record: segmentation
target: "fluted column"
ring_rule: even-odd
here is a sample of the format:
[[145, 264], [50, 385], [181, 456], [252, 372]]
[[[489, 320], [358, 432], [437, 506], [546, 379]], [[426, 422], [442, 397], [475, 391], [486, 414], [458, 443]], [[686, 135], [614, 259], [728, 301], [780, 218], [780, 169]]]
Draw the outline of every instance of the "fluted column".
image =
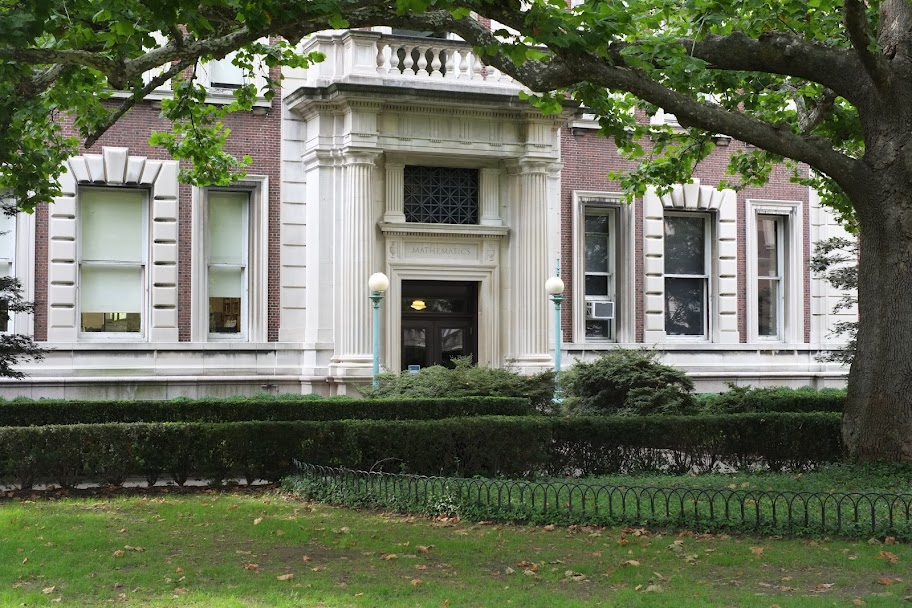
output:
[[405, 222], [404, 207], [404, 164], [400, 163], [392, 163], [387, 161], [385, 165], [386, 198], [385, 207], [384, 221], [388, 222], [399, 223]]
[[511, 260], [513, 270], [510, 277], [513, 300], [511, 326], [514, 366], [518, 368], [533, 368], [528, 371], [536, 371], [550, 365], [552, 360], [549, 350], [548, 331], [549, 323], [548, 310], [549, 302], [543, 285], [549, 276], [548, 250], [548, 182], [550, 161], [520, 161], [514, 168], [517, 185], [513, 213], [513, 229], [511, 233]]
[[336, 324], [337, 338], [334, 361], [340, 375], [347, 375], [342, 367], [360, 367], [369, 368], [371, 359], [370, 312], [367, 281], [372, 271], [371, 256], [373, 237], [372, 203], [373, 199], [373, 171], [378, 153], [371, 151], [350, 151], [345, 154], [343, 163], [342, 204], [337, 221], [340, 228], [340, 237], [337, 249], [337, 278], [338, 291]]
[[482, 168], [480, 171], [480, 190], [479, 195], [481, 211], [480, 224], [498, 226], [502, 225], [499, 209], [500, 195], [499, 189], [500, 169], [494, 168]]

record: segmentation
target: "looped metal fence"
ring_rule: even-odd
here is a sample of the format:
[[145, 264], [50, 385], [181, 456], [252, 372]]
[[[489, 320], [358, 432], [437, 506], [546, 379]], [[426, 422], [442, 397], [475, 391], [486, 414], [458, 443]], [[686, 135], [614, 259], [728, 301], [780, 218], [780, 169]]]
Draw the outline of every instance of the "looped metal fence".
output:
[[890, 535], [907, 539], [912, 538], [912, 494], [797, 492], [733, 488], [719, 489], [673, 488], [641, 486], [614, 486], [575, 480], [546, 480], [542, 481], [422, 476], [336, 468], [295, 462], [304, 494], [317, 500], [353, 505], [368, 505], [414, 512], [441, 513], [471, 518], [550, 523], [601, 525], [631, 524], [681, 527], [704, 531], [736, 530], [799, 534], [828, 534], [846, 536]]

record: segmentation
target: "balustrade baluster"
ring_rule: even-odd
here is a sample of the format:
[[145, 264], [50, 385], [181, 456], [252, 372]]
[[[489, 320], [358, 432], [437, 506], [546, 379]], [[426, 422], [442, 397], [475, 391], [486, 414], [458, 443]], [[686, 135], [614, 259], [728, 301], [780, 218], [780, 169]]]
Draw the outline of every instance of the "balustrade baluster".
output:
[[418, 58], [417, 65], [416, 76], [423, 77], [428, 77], [429, 75], [427, 69], [428, 62], [427, 58], [427, 54], [428, 48], [419, 46], [417, 48]]
[[444, 78], [449, 79], [457, 79], [459, 74], [459, 61], [461, 54], [457, 51], [453, 49], [449, 49], [445, 51], [446, 55], [445, 70]]
[[400, 60], [399, 55], [400, 48], [398, 44], [392, 44], [390, 47], [390, 70], [389, 75], [395, 77], [401, 76]]
[[430, 78], [442, 78], [443, 76], [440, 70], [441, 65], [440, 56], [440, 49], [434, 48], [433, 47], [429, 49], [432, 58], [431, 65]]
[[403, 61], [403, 66], [402, 75], [405, 77], [412, 76], [416, 74], [416, 72], [413, 68], [414, 63], [414, 59], [412, 55], [413, 49], [410, 45], [405, 45], [403, 49], [405, 53]]
[[389, 46], [379, 41], [377, 45], [378, 51], [376, 60], [377, 66], [377, 72], [382, 76], [389, 74], [390, 67], [387, 55], [389, 50]]

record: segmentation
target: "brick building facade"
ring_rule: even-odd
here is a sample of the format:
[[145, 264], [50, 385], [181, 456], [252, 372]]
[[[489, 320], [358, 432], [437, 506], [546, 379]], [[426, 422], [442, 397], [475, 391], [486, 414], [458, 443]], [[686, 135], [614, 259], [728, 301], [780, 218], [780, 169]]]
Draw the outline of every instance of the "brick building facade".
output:
[[131, 111], [95, 147], [70, 161], [60, 200], [15, 223], [14, 267], [37, 304], [34, 319], [16, 318], [10, 329], [30, 331], [51, 351], [44, 362], [25, 365], [26, 381], [0, 383], [0, 396], [160, 398], [261, 392], [349, 393], [371, 373], [369, 275], [381, 271], [390, 278], [381, 313], [381, 363], [390, 370], [430, 365], [464, 353], [482, 364], [532, 372], [553, 365], [553, 311], [543, 286], [558, 264], [565, 286], [561, 325], [565, 366], [617, 347], [652, 347], [694, 376], [700, 390], [720, 390], [725, 382], [828, 386], [844, 383], [845, 369], [815, 359], [830, 344], [834, 292], [809, 272], [812, 242], [842, 232], [811, 191], [789, 182], [784, 170], [775, 171], [768, 187], [719, 191], [729, 153], [742, 145], [726, 139], [695, 171], [695, 181], [660, 197], [655, 191], [627, 206], [609, 172], [627, 168], [615, 149], [581, 110], [569, 108], [560, 116], [543, 116], [518, 99], [518, 84], [481, 63], [458, 41], [409, 38], [379, 31], [328, 32], [304, 40], [305, 51], [322, 50], [330, 59], [308, 70], [288, 70], [283, 95], [228, 119], [230, 152], [252, 156], [246, 179], [228, 188], [196, 189], [177, 182], [178, 164], [147, 144], [151, 131], [164, 129], [154, 97]]

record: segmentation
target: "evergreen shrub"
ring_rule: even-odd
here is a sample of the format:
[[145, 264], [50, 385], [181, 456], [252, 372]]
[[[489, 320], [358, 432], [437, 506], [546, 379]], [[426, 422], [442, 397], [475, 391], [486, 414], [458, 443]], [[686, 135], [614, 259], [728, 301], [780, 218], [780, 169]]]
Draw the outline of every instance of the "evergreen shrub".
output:
[[453, 359], [453, 367], [435, 366], [423, 368], [416, 373], [385, 373], [380, 376], [380, 386], [376, 389], [365, 387], [360, 390], [367, 398], [452, 398], [468, 396], [527, 398], [537, 411], [549, 411], [554, 390], [554, 373], [549, 371], [529, 376], [505, 369], [473, 366], [470, 357], [458, 357]]
[[565, 406], [567, 413], [579, 415], [597, 415], [614, 414], [637, 415], [695, 413], [696, 402], [693, 396], [694, 385], [690, 378], [682, 371], [658, 362], [658, 354], [652, 351], [619, 349], [610, 351], [591, 362], [579, 362], [562, 375], [561, 382], [566, 397]]

